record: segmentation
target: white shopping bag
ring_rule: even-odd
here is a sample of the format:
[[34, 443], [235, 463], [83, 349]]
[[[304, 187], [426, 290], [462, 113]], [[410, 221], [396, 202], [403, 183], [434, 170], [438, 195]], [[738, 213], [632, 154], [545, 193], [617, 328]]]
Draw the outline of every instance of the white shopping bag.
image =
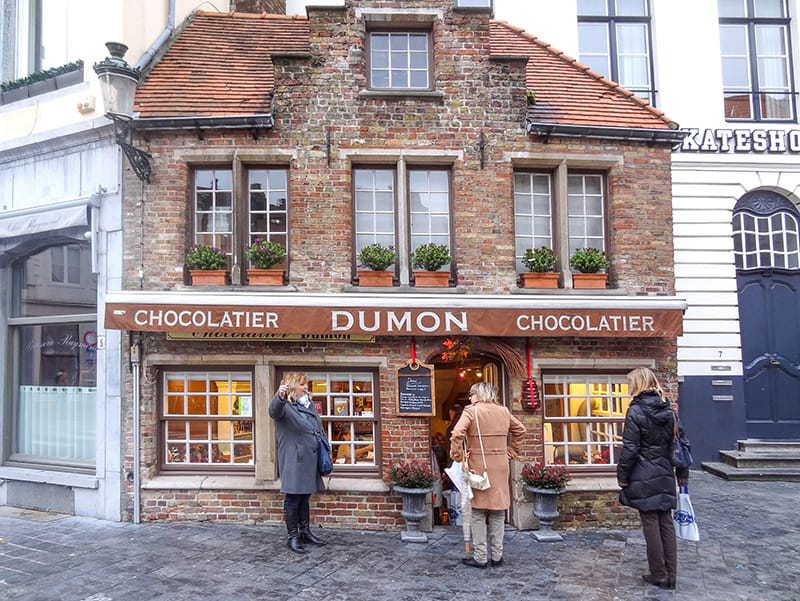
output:
[[673, 519], [676, 530], [676, 535], [681, 539], [698, 542], [700, 538], [699, 532], [695, 517], [695, 513], [689, 496], [688, 485], [684, 485], [680, 487], [677, 507], [673, 512]]

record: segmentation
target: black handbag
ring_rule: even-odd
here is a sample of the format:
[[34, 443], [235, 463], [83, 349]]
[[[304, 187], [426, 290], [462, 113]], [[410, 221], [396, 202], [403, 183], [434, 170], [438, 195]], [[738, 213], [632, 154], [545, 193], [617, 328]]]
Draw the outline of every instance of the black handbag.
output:
[[317, 449], [318, 469], [321, 476], [328, 476], [333, 470], [333, 465], [331, 455], [331, 448], [330, 444], [324, 436], [318, 433], [317, 438]]
[[675, 468], [684, 469], [690, 468], [693, 463], [693, 458], [691, 452], [691, 443], [679, 433], [677, 415], [673, 414], [674, 435], [672, 443], [671, 456], [671, 463]]

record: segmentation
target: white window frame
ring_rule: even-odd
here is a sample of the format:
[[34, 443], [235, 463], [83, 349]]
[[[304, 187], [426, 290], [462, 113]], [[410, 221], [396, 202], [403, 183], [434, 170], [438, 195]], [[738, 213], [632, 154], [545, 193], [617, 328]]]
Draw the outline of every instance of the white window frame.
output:
[[[569, 169], [566, 163], [562, 161], [555, 170], [519, 166], [515, 168], [513, 184], [515, 211], [515, 260], [518, 274], [527, 271], [522, 262], [522, 258], [527, 248], [536, 248], [543, 245], [548, 246], [555, 252], [557, 259], [557, 270], [568, 272], [571, 254], [578, 248], [593, 247], [607, 252], [607, 213], [609, 200], [607, 193], [607, 173], [598, 171], [579, 169]], [[535, 195], [517, 187], [527, 178], [527, 182], [548, 180], [549, 193], [540, 192]], [[549, 213], [532, 210], [535, 196], [541, 200], [542, 195], [549, 196]], [[566, 287], [571, 286], [571, 278], [564, 278]], [[594, 186], [588, 189], [587, 182], [594, 182]]]
[[[598, 469], [609, 471], [615, 466], [622, 444], [622, 434], [627, 410], [630, 401], [625, 373], [582, 372], [572, 373], [552, 371], [543, 373], [543, 419], [545, 464], [563, 463], [574, 469]], [[560, 386], [564, 391], [558, 392]]]
[[[618, 0], [602, 0], [603, 8], [601, 12], [581, 13], [580, 0], [578, 4], [578, 36], [580, 45], [583, 31], [600, 28], [604, 30], [606, 44], [603, 52], [590, 52], [584, 49], [579, 50], [579, 60], [599, 72], [607, 78], [618, 83], [651, 105], [656, 106], [656, 93], [654, 83], [654, 75], [650, 9], [648, 0], [640, 0], [642, 10], [637, 14], [626, 14], [618, 10]], [[625, 70], [625, 58], [638, 59], [647, 63], [643, 73], [647, 79], [643, 81], [631, 81], [623, 77]], [[638, 53], [623, 52], [623, 38], [628, 32], [640, 29], [642, 33], [638, 38], [644, 46]], [[598, 59], [602, 60], [604, 66], [600, 67]]]
[[[165, 368], [162, 372], [159, 400], [159, 423], [158, 432], [160, 469], [165, 472], [177, 471], [249, 473], [255, 471], [255, 379], [252, 370], [210, 366], [201, 370], [190, 370], [178, 368]], [[205, 397], [207, 413], [194, 413], [189, 410], [190, 397]], [[188, 381], [205, 381], [206, 392], [188, 390]], [[214, 414], [208, 410], [214, 397], [227, 411]], [[169, 391], [169, 381], [183, 381], [184, 391]], [[170, 412], [170, 399], [174, 403], [181, 401], [186, 409], [182, 412]], [[218, 424], [220, 430], [229, 429], [228, 437], [214, 437], [213, 424]], [[184, 436], [176, 436], [177, 428], [170, 429], [170, 424], [174, 425], [183, 421]], [[199, 437], [199, 429], [191, 424], [205, 424], [207, 436]], [[237, 389], [233, 382], [244, 382], [248, 384]], [[236, 461], [236, 457], [249, 457], [248, 461]], [[249, 447], [250, 453], [240, 453]], [[204, 461], [194, 461], [198, 456]]]
[[[780, 6], [781, 15], [760, 14], [760, 0], [743, 0], [734, 4], [719, 3], [720, 53], [722, 61], [724, 113], [726, 121], [740, 121], [759, 122], [763, 121], [794, 122], [796, 111], [789, 12], [785, 0], [776, 5], [770, 1], [770, 6]], [[769, 53], [759, 47], [760, 33], [773, 29], [780, 38], [779, 45], [783, 50], [779, 53]], [[766, 62], [781, 65], [782, 83], [767, 85], [764, 81], [767, 69]], [[726, 32], [737, 32], [744, 47], [737, 53], [725, 48]], [[744, 76], [742, 82], [725, 81], [728, 73], [735, 73], [740, 77]], [[726, 6], [744, 9], [738, 12], [729, 13], [724, 10]], [[744, 106], [748, 109], [746, 114], [737, 114], [736, 109]], [[774, 106], [774, 112], [770, 113], [770, 105]]]
[[[418, 246], [428, 243], [445, 244], [452, 255], [454, 247], [452, 237], [452, 172], [449, 165], [409, 164], [404, 158], [395, 163], [369, 164], [354, 163], [352, 170], [355, 221], [354, 226], [354, 237], [355, 241], [353, 274], [355, 278], [358, 265], [357, 256], [363, 247], [374, 242], [387, 244], [393, 235], [397, 256], [396, 267], [399, 272], [400, 285], [409, 285], [412, 271], [410, 256]], [[386, 227], [365, 228], [368, 223], [378, 223], [380, 216], [375, 210], [375, 219], [369, 220], [369, 212], [361, 203], [360, 193], [374, 198], [378, 192], [386, 193], [392, 192], [394, 209], [392, 230]], [[393, 173], [393, 190], [357, 190], [358, 171], [384, 171]], [[417, 186], [418, 174], [426, 174], [427, 186]], [[446, 175], [446, 187], [441, 186], [441, 177], [430, 177], [433, 173]], [[441, 210], [441, 199], [446, 194], [447, 211]], [[454, 261], [440, 269], [453, 271]], [[411, 200], [416, 196], [419, 202]], [[431, 180], [436, 180], [432, 185]]]
[[[196, 165], [192, 172], [192, 200], [191, 213], [193, 233], [192, 243], [207, 245], [220, 248], [228, 255], [231, 269], [231, 280], [233, 284], [242, 283], [243, 272], [249, 264], [246, 254], [247, 247], [258, 239], [269, 240], [281, 244], [288, 252], [289, 194], [289, 169], [281, 166], [249, 165], [239, 168], [228, 166], [210, 166]], [[218, 188], [214, 185], [211, 189], [198, 189], [199, 180], [207, 173], [225, 175], [224, 184]], [[211, 204], [203, 210], [198, 209], [200, 193], [211, 197]], [[251, 211], [256, 196], [264, 197], [263, 210]], [[254, 216], [263, 215], [262, 226], [254, 228]], [[213, 181], [217, 182], [221, 178], [212, 176]], [[266, 187], [257, 188], [261, 181]], [[206, 221], [201, 216], [209, 216]]]
[[[405, 30], [393, 29], [372, 29], [368, 32], [369, 38], [369, 89], [379, 91], [428, 91], [433, 89], [432, 64], [433, 41], [430, 30], [412, 29]], [[379, 81], [378, 73], [387, 72], [386, 81]], [[424, 75], [424, 81], [414, 85], [413, 80]], [[401, 80], [404, 73], [406, 86], [396, 80]], [[388, 39], [388, 44], [381, 43], [384, 38]], [[424, 49], [420, 49], [420, 42], [424, 43]], [[420, 58], [424, 58], [424, 68], [421, 63]], [[405, 43], [398, 47], [405, 39]]]
[[800, 226], [798, 216], [787, 211], [782, 211], [766, 215], [758, 215], [745, 210], [734, 213], [733, 220], [734, 252], [736, 268], [741, 270], [774, 268], [800, 270]]

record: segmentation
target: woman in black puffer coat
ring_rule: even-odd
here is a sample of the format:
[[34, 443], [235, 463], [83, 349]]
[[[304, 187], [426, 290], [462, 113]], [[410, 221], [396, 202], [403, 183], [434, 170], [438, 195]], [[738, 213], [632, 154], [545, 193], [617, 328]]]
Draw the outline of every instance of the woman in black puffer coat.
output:
[[677, 418], [669, 402], [665, 399], [658, 380], [650, 369], [641, 366], [629, 373], [627, 377], [632, 400], [627, 411], [623, 434], [623, 444], [617, 467], [618, 484], [621, 488], [619, 499], [621, 504], [639, 509], [647, 550], [647, 556], [650, 572], [642, 576], [645, 582], [662, 588], [675, 589], [677, 562], [677, 542], [671, 512], [677, 505], [676, 475], [681, 485], [688, 480], [688, 470], [676, 470], [671, 463], [671, 447], [674, 434], [673, 420]]

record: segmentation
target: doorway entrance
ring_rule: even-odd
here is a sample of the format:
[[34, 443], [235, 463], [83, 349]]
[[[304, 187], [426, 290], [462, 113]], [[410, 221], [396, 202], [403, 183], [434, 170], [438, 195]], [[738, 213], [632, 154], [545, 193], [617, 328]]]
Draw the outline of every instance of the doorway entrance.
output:
[[733, 221], [739, 315], [741, 332], [746, 418], [745, 430], [748, 438], [767, 439], [800, 439], [800, 215], [792, 202], [780, 194], [767, 190], [756, 190], [743, 195], [735, 206]]

